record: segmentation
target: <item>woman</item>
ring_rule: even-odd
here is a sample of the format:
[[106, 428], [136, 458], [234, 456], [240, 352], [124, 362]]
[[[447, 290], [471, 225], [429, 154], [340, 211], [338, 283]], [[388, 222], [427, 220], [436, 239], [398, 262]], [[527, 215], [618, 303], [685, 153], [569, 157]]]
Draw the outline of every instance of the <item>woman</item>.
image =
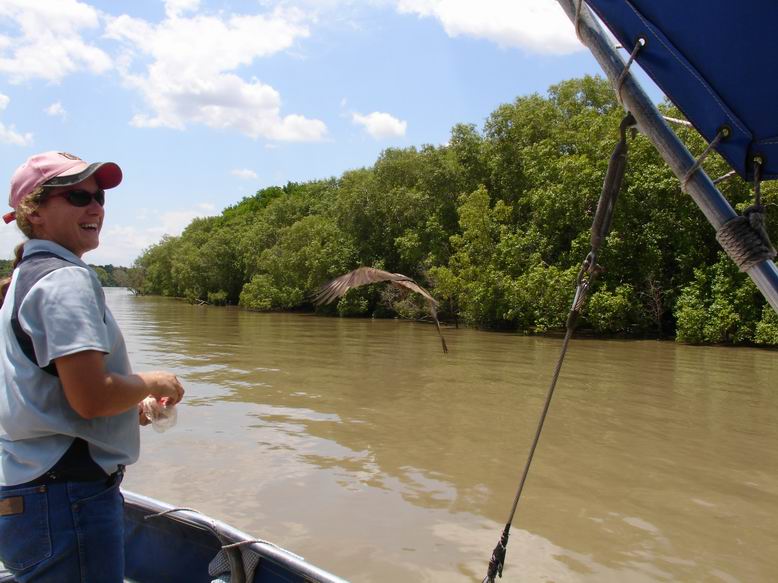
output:
[[167, 372], [132, 373], [121, 332], [107, 307], [97, 275], [80, 259], [84, 253], [97, 247], [104, 216], [105, 191], [121, 183], [122, 171], [115, 163], [88, 164], [74, 155], [48, 151], [29, 158], [12, 176], [9, 203], [14, 210], [3, 217], [7, 223], [14, 220], [29, 240], [17, 249], [13, 277], [2, 286], [3, 303], [0, 312], [0, 527], [0, 559], [19, 582], [123, 582], [123, 503], [119, 489], [125, 465], [136, 462], [139, 450], [139, 403], [149, 395], [176, 405], [185, 392], [175, 375]]

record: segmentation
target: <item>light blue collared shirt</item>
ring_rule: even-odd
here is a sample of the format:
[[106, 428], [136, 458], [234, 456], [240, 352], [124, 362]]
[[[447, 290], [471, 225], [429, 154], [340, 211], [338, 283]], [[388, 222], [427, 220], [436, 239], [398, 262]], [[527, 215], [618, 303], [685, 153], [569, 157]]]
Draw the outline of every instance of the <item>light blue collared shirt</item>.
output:
[[131, 368], [121, 330], [106, 305], [103, 291], [96, 274], [79, 258], [63, 247], [50, 241], [34, 239], [25, 243], [24, 256], [43, 251], [54, 253], [74, 264], [53, 271], [36, 282], [19, 305], [18, 316], [21, 327], [32, 339], [38, 367], [24, 354], [12, 329], [11, 321], [18, 270], [14, 272], [0, 315], [0, 453], [0, 485], [14, 485], [30, 481], [42, 475], [56, 463], [77, 436], [87, 441], [92, 458], [110, 475], [120, 464], [128, 465], [137, 461], [139, 450], [139, 434], [138, 413], [135, 407], [118, 415], [87, 420], [76, 413], [67, 401], [59, 378], [40, 369], [57, 358], [88, 350], [104, 352], [106, 371], [131, 375]]

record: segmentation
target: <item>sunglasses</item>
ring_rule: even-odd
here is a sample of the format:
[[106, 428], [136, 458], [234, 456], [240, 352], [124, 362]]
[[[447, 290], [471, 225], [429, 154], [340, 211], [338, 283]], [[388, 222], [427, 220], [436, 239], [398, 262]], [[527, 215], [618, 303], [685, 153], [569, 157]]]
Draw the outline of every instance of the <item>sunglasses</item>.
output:
[[54, 194], [48, 196], [59, 196], [63, 197], [72, 205], [78, 207], [87, 207], [94, 199], [100, 206], [104, 206], [105, 200], [105, 192], [102, 188], [93, 193], [82, 189], [75, 189]]

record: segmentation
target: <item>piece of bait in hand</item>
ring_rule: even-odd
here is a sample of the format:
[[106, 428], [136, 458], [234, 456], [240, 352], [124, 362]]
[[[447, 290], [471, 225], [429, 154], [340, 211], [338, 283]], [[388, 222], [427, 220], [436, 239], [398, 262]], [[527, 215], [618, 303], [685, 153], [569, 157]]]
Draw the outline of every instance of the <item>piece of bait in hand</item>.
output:
[[154, 430], [161, 433], [175, 426], [177, 419], [177, 410], [175, 405], [169, 405], [169, 398], [165, 397], [158, 400], [155, 397], [149, 396], [142, 401], [142, 406], [143, 412], [146, 417], [152, 424]]

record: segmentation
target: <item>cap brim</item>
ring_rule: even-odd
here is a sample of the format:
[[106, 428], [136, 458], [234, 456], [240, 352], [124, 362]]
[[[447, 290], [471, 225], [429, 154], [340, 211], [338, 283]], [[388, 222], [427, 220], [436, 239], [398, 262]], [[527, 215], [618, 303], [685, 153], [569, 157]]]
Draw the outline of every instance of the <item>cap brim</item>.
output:
[[55, 187], [68, 186], [79, 183], [94, 175], [101, 189], [110, 189], [119, 185], [122, 180], [122, 172], [119, 166], [112, 162], [106, 162], [104, 163], [93, 163], [89, 165], [81, 171], [74, 174], [62, 175], [57, 176], [47, 181], [43, 186], [50, 187]]

